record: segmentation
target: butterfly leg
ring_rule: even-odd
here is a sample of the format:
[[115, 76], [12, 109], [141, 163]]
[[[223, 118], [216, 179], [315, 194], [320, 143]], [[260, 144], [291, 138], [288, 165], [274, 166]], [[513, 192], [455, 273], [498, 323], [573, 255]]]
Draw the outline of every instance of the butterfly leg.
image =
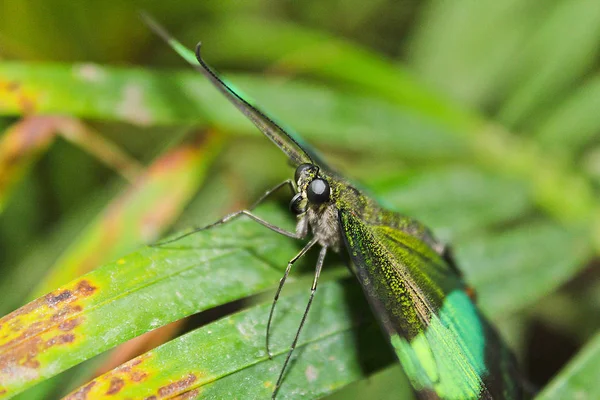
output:
[[317, 237], [313, 237], [299, 253], [293, 258], [289, 261], [287, 267], [283, 276], [280, 280], [279, 285], [275, 294], [271, 309], [269, 314], [266, 332], [266, 350], [269, 358], [272, 358], [269, 345], [270, 329], [274, 312], [275, 307], [280, 295], [282, 289], [291, 269], [292, 265], [300, 258], [308, 252], [318, 241]]
[[308, 314], [310, 308], [316, 291], [318, 281], [323, 265], [326, 253], [327, 253], [327, 247], [323, 246], [321, 249], [318, 258], [313, 283], [311, 287], [311, 294], [304, 313], [294, 339], [291, 346], [279, 375], [279, 376], [272, 395], [272, 399], [275, 399], [278, 390], [280, 386], [283, 379], [285, 370], [290, 360], [292, 354], [297, 344], [299, 337], [301, 331], [306, 321]]
[[289, 186], [293, 194], [295, 191], [292, 180], [288, 179], [267, 191], [247, 210], [241, 210], [227, 215], [221, 219], [211, 224], [201, 227], [194, 227], [191, 231], [171, 239], [153, 244], [149, 245], [152, 247], [157, 247], [174, 242], [198, 232], [212, 228], [225, 223], [242, 215], [245, 215], [269, 229], [285, 236], [297, 239], [302, 239], [304, 236], [294, 232], [287, 231], [272, 224], [253, 214], [251, 211], [264, 201], [271, 195], [280, 189], [285, 186]]

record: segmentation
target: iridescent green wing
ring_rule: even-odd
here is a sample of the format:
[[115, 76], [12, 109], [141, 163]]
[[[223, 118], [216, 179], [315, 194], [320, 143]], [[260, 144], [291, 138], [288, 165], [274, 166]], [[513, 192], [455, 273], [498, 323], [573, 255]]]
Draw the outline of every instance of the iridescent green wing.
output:
[[385, 210], [372, 215], [380, 215], [375, 223], [366, 221], [350, 210], [339, 209], [339, 217], [346, 246], [353, 264], [353, 269], [359, 280], [375, 314], [390, 337], [390, 341], [402, 365], [414, 388], [422, 398], [459, 399], [517, 399], [522, 397], [517, 368], [514, 358], [494, 329], [476, 307], [467, 293], [465, 285], [456, 271], [427, 244], [417, 236], [408, 233], [406, 227], [416, 225], [406, 223], [406, 218]]
[[263, 133], [281, 149], [295, 166], [304, 163], [316, 164], [326, 168], [325, 164], [315, 151], [303, 142], [301, 138], [285, 130], [273, 119], [256, 107], [232, 85], [219, 76], [200, 56], [200, 44], [198, 44], [195, 54], [188, 49], [175, 39], [161, 26], [145, 13], [142, 17], [149, 27], [168, 43], [176, 52], [198, 71], [208, 78], [211, 83]]

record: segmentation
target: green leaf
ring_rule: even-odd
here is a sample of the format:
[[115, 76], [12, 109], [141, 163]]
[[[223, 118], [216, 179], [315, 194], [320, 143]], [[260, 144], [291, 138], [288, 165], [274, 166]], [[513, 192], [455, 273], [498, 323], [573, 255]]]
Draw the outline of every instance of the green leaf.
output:
[[516, 0], [495, 1], [491, 0], [482, 0], [474, 2], [458, 2], [432, 1], [424, 5], [421, 21], [410, 34], [410, 50], [408, 62], [426, 82], [461, 103], [480, 109], [492, 104], [506, 94], [508, 84], [511, 80], [514, 68], [519, 64], [512, 61], [535, 25], [539, 23], [540, 15], [539, 2], [524, 2]]
[[[96, 270], [19, 309], [0, 320], [0, 375], [1, 389], [12, 395], [135, 336], [196, 312], [259, 292], [274, 285], [281, 276], [281, 270], [297, 249], [291, 241], [281, 238], [252, 221], [241, 219], [233, 223], [201, 233], [167, 247], [157, 248], [146, 248]], [[276, 222], [282, 218], [281, 212], [270, 210], [269, 219]]]
[[536, 133], [538, 138], [542, 144], [551, 149], [573, 156], [588, 144], [593, 141], [600, 129], [600, 115], [596, 112], [600, 99], [600, 77], [596, 76], [585, 81], [554, 109], [549, 113], [548, 117], [540, 123]]
[[[0, 115], [14, 115], [24, 112], [21, 97], [27, 97], [36, 111], [46, 113], [61, 112], [88, 118], [123, 121], [141, 125], [184, 124], [206, 125], [210, 123], [226, 131], [256, 135], [255, 128], [223, 98], [199, 74], [191, 72], [160, 72], [133, 68], [129, 69], [104, 67], [93, 65], [39, 65], [16, 63], [0, 63], [0, 81], [13, 82], [18, 88], [18, 93], [9, 92], [0, 104]], [[298, 82], [282, 83], [247, 77], [235, 76], [230, 79], [265, 106], [276, 117], [307, 137], [322, 143], [343, 149], [379, 151], [384, 148], [408, 158], [439, 157], [458, 157], [465, 152], [465, 145], [445, 128], [419, 115], [409, 108], [403, 108], [382, 100], [336, 92], [325, 86]], [[69, 93], [79, 93], [85, 102], [73, 97]]]
[[477, 288], [479, 304], [491, 316], [505, 315], [531, 304], [550, 293], [568, 280], [585, 266], [585, 261], [594, 253], [586, 231], [579, 229], [567, 229], [551, 222], [543, 221], [524, 225], [496, 234], [471, 239], [456, 245], [456, 257], [467, 278]]
[[373, 183], [376, 193], [389, 204], [404, 214], [418, 219], [431, 227], [440, 238], [447, 241], [490, 226], [519, 218], [533, 208], [532, 198], [522, 183], [494, 175], [481, 170], [466, 166], [446, 166], [442, 167], [411, 171]]
[[[192, 392], [205, 398], [234, 398], [242, 394], [247, 398], [268, 398], [272, 392], [280, 370], [306, 305], [308, 290], [292, 296], [283, 297], [279, 303], [272, 333], [273, 361], [267, 357], [265, 347], [265, 331], [270, 302], [223, 319], [172, 341], [135, 359], [81, 387], [65, 399], [79, 399], [83, 393], [90, 398], [110, 398], [117, 393], [120, 398], [144, 398], [167, 393], [172, 396]], [[278, 395], [280, 399], [307, 398], [318, 398], [362, 377], [383, 362], [392, 360], [387, 345], [372, 318], [357, 283], [346, 279], [346, 283], [328, 282], [319, 287], [312, 311], [304, 328], [294, 357]]]
[[222, 136], [215, 134], [205, 134], [199, 143], [179, 146], [170, 150], [154, 161], [135, 183], [112, 201], [79, 236], [59, 258], [43, 280], [38, 284], [33, 293], [37, 297], [88, 272], [94, 268], [129, 252], [141, 243], [154, 242], [171, 222], [175, 219], [206, 176], [208, 169], [220, 151], [223, 141]]
[[588, 342], [575, 358], [571, 360], [568, 364], [544, 389], [536, 398], [536, 400], [567, 399], [594, 399], [600, 397], [600, 385], [598, 385], [598, 377], [600, 374], [600, 334], [597, 334], [592, 340]]
[[89, 194], [90, 198], [83, 207], [74, 210], [35, 242], [29, 242], [29, 253], [15, 265], [7, 265], [3, 270], [3, 278], [0, 282], [0, 293], [4, 294], [0, 307], [0, 315], [4, 315], [14, 310], [19, 306], [25, 303], [32, 290], [32, 282], [36, 282], [35, 277], [43, 276], [61, 254], [78, 236], [79, 232], [85, 228], [110, 201], [122, 186], [115, 183], [111, 187]]
[[30, 119], [21, 122], [10, 127], [2, 136], [0, 143], [0, 213], [3, 211], [6, 203], [17, 183], [21, 181], [25, 173], [30, 169], [32, 164], [46, 149], [52, 141], [56, 132], [56, 124], [47, 119]]
[[[273, 286], [281, 275], [281, 269], [299, 247], [290, 240], [276, 235], [250, 220], [241, 219], [159, 248], [146, 248], [96, 270], [16, 311], [0, 321], [0, 365], [4, 366], [0, 373], [6, 392], [13, 394], [135, 336], [190, 314], [254, 294]], [[521, 268], [524, 264], [514, 263], [495, 268], [494, 262], [501, 262], [498, 255], [488, 253], [481, 263], [469, 266], [476, 258], [464, 251], [457, 253], [485, 298], [498, 292], [507, 297], [516, 291], [508, 290], [516, 281], [507, 278], [514, 272], [509, 268]], [[524, 241], [511, 237], [514, 242], [500, 242], [497, 252], [513, 245], [512, 254], [527, 254], [532, 245], [549, 246], [559, 251], [573, 252], [558, 247], [566, 238], [541, 228], [541, 242], [513, 246]], [[253, 363], [244, 358], [229, 371], [220, 370], [219, 377], [240, 370], [252, 383], [273, 369], [267, 364], [247, 369]], [[219, 340], [222, 355], [215, 358], [216, 350], [201, 354], [206, 360], [219, 363], [222, 358], [238, 354], [240, 346], [228, 340]], [[336, 312], [345, 303], [339, 299], [340, 304], [314, 312], [312, 318], [321, 322], [314, 325], [319, 329], [332, 326], [330, 312]], [[269, 206], [261, 211], [269, 221], [289, 227], [290, 221], [285, 222], [287, 214]], [[347, 383], [362, 378], [350, 370], [350, 377], [341, 378], [337, 375], [328, 378], [327, 384], [314, 386], [315, 393], [323, 394], [326, 386], [330, 392], [338, 378]], [[290, 321], [281, 323], [283, 327], [297, 322], [304, 303], [292, 300], [296, 309], [288, 313], [283, 305], [278, 311]], [[526, 286], [533, 294], [512, 300], [515, 307], [530, 301], [536, 290], [534, 281], [524, 281], [519, 288]], [[346, 363], [355, 353], [352, 344], [331, 350]], [[486, 303], [492, 316], [506, 312], [506, 305], [498, 301]], [[542, 270], [552, 269], [543, 261], [526, 264], [537, 268], [532, 275], [538, 276]], [[484, 286], [488, 271], [498, 271], [503, 277], [494, 276], [494, 286]], [[175, 374], [182, 374], [179, 379], [186, 379], [191, 364], [184, 361]], [[290, 341], [289, 332], [285, 339], [274, 339], [280, 353]], [[220, 394], [234, 389], [229, 382], [214, 388]], [[323, 354], [317, 354], [321, 362], [308, 356], [306, 365], [322, 365]], [[263, 329], [253, 332], [253, 341], [262, 342]], [[311, 340], [321, 340], [324, 336], [312, 335], [310, 327], [304, 337]], [[352, 341], [345, 333], [330, 344]], [[218, 378], [208, 373], [206, 383]], [[345, 300], [353, 302], [359, 296], [352, 295]], [[273, 334], [278, 336], [283, 328], [276, 327]], [[230, 352], [229, 345], [235, 345], [237, 352]], [[323, 324], [322, 313], [326, 313], [327, 324]], [[206, 371], [191, 371], [195, 376]], [[266, 391], [263, 380], [259, 388]], [[156, 390], [160, 383], [151, 385]], [[173, 370], [166, 365], [164, 371]], [[300, 385], [291, 391], [299, 390]]]
[[[243, 4], [182, 0], [150, 11], [189, 36], [187, 43], [205, 42], [207, 60], [223, 71], [241, 71], [230, 78], [263, 106], [324, 151], [344, 174], [358, 176], [398, 210], [422, 219], [443, 238], [452, 238], [460, 264], [490, 317], [503, 321], [511, 312], [520, 310], [511, 341], [537, 371], [536, 354], [521, 343], [530, 320], [556, 328], [572, 342], [588, 340], [598, 309], [593, 261], [600, 248], [597, 185], [597, 65], [599, 4], [585, 0], [434, 2], [402, 8], [390, 0], [379, 0], [366, 6], [356, 0], [331, 5], [335, 18], [322, 18], [323, 4], [313, 0], [301, 6], [251, 0]], [[117, 139], [143, 161], [155, 158], [156, 146], [151, 144], [158, 131], [177, 147], [182, 138], [159, 125], [218, 127], [237, 136], [232, 141], [237, 151], [219, 156], [218, 169], [180, 220], [180, 226], [211, 222], [214, 214], [206, 207], [221, 214], [247, 206], [261, 192], [287, 173], [282, 156], [269, 149], [251, 125], [193, 73], [110, 67], [109, 65], [135, 65], [155, 58], [148, 44], [153, 35], [132, 16], [132, 6], [113, 0], [91, 7], [71, 4], [68, 0], [48, 0], [43, 7], [17, 6], [7, 2], [0, 13], [0, 58], [34, 60], [34, 63], [0, 61], [0, 119], [2, 129], [16, 122], [15, 117], [55, 113], [94, 120], [99, 133]], [[207, 240], [202, 233], [177, 251], [190, 254], [165, 254], [157, 262], [175, 261], [180, 281], [168, 274], [172, 266], [151, 264], [152, 252], [175, 252], [175, 249], [143, 249], [125, 259], [131, 265], [108, 264], [90, 276], [98, 278], [98, 289], [86, 298], [80, 278], [61, 290], [72, 290], [72, 303], [49, 307], [63, 292], [55, 293], [20, 311], [22, 318], [0, 328], [0, 387], [4, 383], [5, 361], [22, 349], [19, 367], [9, 372], [25, 374], [18, 391], [166, 321], [273, 288], [281, 269], [300, 246], [263, 231], [261, 238], [228, 236], [235, 252], [229, 259], [209, 259], [207, 272], [199, 265], [198, 252], [224, 250], [215, 243], [223, 239], [218, 229]], [[46, 265], [51, 264], [57, 251], [39, 252], [30, 238], [46, 236], [73, 204], [85, 201], [80, 193], [69, 198], [69, 191], [97, 193], [106, 173], [93, 165], [77, 166], [77, 160], [61, 163], [62, 153], [42, 156], [29, 174], [12, 174], [0, 161], [0, 176], [8, 174], [16, 191], [0, 219], [0, 294], [11, 296], [13, 288], [31, 286]], [[388, 379], [364, 382], [377, 366], [355, 375], [355, 355], [361, 358], [370, 347], [357, 346], [358, 339], [327, 348], [352, 368], [318, 376], [311, 388], [306, 379], [316, 376], [312, 367], [323, 360], [310, 346], [377, 328], [367, 323], [324, 336], [302, 336], [310, 344], [302, 348], [288, 373], [288, 396], [310, 392], [315, 397], [357, 381], [369, 388], [363, 393], [352, 384], [340, 398], [376, 397], [383, 391], [387, 396], [404, 397], [406, 381], [399, 378], [389, 387]], [[280, 360], [249, 365], [248, 359], [235, 358], [244, 349], [202, 354], [214, 365], [230, 357], [237, 360], [231, 374], [202, 387], [220, 397], [240, 396], [234, 390], [269, 396], [263, 385], [277, 376]], [[542, 393], [543, 398], [596, 397], [597, 338]], [[292, 301], [291, 311], [278, 313], [274, 336], [288, 342], [304, 300]], [[182, 373], [163, 385], [186, 383], [187, 370], [197, 365], [176, 364], [177, 356], [163, 358]], [[267, 218], [293, 225], [280, 210], [262, 210]], [[256, 275], [251, 288], [240, 288], [231, 279]], [[65, 380], [53, 389], [38, 391], [39, 398], [54, 398]], [[64, 64], [72, 60], [108, 60], [106, 65]], [[90, 174], [93, 178], [86, 185], [70, 182], [72, 176]], [[137, 240], [121, 228], [118, 240], [130, 245]], [[258, 79], [243, 74], [266, 70], [274, 79]], [[57, 240], [63, 248], [75, 240], [71, 233]], [[31, 339], [5, 345], [25, 330]], [[96, 296], [111, 286], [112, 295], [95, 303]], [[311, 275], [313, 265], [304, 262], [297, 270]], [[146, 270], [162, 269], [159, 278], [148, 277]], [[157, 41], [154, 48], [167, 55], [170, 49]], [[207, 245], [199, 251], [189, 248], [197, 241]], [[70, 321], [82, 317], [81, 324], [70, 329]], [[213, 345], [205, 327], [193, 335], [205, 335]], [[266, 256], [256, 250], [272, 244]], [[197, 278], [196, 270], [214, 277]], [[2, 306], [15, 303], [4, 296]], [[257, 331], [255, 344], [260, 344], [261, 332]], [[465, 103], [480, 110], [465, 109]]]
[[325, 398], [329, 400], [336, 400], [359, 399], [372, 398], [380, 400], [413, 399], [414, 397], [412, 388], [399, 363], [393, 363], [392, 365], [385, 368], [366, 378], [349, 385], [337, 392]]
[[540, 26], [524, 45], [525, 59], [519, 61], [513, 85], [514, 92], [505, 103], [499, 113], [499, 120], [510, 126], [521, 124], [528, 118], [560, 100], [560, 95], [568, 91], [575, 81], [579, 79], [592, 68], [598, 53], [600, 38], [600, 3], [583, 0], [561, 1], [554, 5]]
[[[294, 75], [301, 73], [313, 75], [335, 83], [340, 82], [360, 92], [365, 92], [385, 99], [430, 121], [437, 121], [440, 125], [455, 130], [471, 129], [479, 124], [479, 118], [474, 114], [440, 96], [437, 92], [424, 86], [411, 70], [402, 65], [398, 65], [376, 53], [346, 40], [340, 39], [326, 33], [295, 24], [244, 15], [224, 18], [208, 26], [203, 35], [219, 38], [219, 46], [213, 50], [211, 46], [207, 49], [210, 55], [214, 50], [216, 59], [235, 60], [239, 63], [266, 63], [274, 70], [282, 70]], [[248, 36], [246, 32], [254, 32]]]

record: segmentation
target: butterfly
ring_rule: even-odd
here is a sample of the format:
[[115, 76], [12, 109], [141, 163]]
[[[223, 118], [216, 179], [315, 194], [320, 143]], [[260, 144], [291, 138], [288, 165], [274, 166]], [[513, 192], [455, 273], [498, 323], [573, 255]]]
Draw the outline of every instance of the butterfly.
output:
[[297, 219], [296, 231], [287, 231], [264, 220], [248, 209], [231, 214], [202, 229], [207, 229], [242, 216], [250, 218], [277, 233], [296, 239], [310, 238], [300, 252], [289, 262], [276, 292], [267, 325], [266, 346], [269, 350], [269, 332], [276, 303], [293, 264], [313, 247], [320, 247], [311, 292], [304, 314], [273, 391], [273, 399], [281, 386], [285, 371], [304, 325], [317, 289], [318, 281], [327, 252], [347, 252], [351, 268], [419, 399], [518, 399], [526, 397], [523, 381], [514, 356], [494, 328], [476, 306], [474, 292], [466, 283], [451, 254], [450, 248], [436, 239], [429, 229], [414, 219], [383, 207], [374, 199], [326, 164], [318, 154], [296, 135], [286, 131], [277, 122], [241, 96], [202, 59], [200, 43], [196, 48], [195, 57], [148, 16], [143, 16], [147, 24], [203, 75], [268, 138], [283, 151], [295, 168], [294, 177], [276, 186], [259, 199], [257, 204], [279, 189], [289, 186], [294, 194], [288, 206]]

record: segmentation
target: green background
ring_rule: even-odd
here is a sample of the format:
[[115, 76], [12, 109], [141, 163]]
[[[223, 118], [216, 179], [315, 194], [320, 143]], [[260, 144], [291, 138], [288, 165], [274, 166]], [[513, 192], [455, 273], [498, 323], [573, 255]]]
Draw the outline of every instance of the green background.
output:
[[[312, 144], [343, 173], [361, 183], [386, 205], [422, 220], [441, 238], [452, 243], [467, 280], [476, 288], [482, 310], [498, 325], [542, 398], [598, 398], [600, 366], [600, 270], [596, 259], [600, 248], [599, 188], [600, 178], [600, 81], [599, 77], [600, 3], [586, 0], [372, 1], [205, 1], [147, 2], [49, 0], [0, 2], [0, 310], [3, 315], [60, 286], [72, 292], [82, 311], [64, 308], [60, 317], [76, 319], [75, 342], [60, 346], [36, 345], [40, 373], [21, 380], [2, 372], [3, 363], [34, 340], [62, 330], [53, 309], [42, 301], [22, 315], [5, 317], [7, 333], [0, 330], [0, 387], [7, 385], [27, 399], [58, 398], [128, 359], [195, 327], [229, 316], [152, 352], [147, 382], [131, 387], [129, 378], [117, 396], [142, 396], [179, 381], [190, 385], [164, 396], [201, 394], [207, 398], [268, 396], [282, 360], [267, 361], [262, 347], [268, 304], [286, 263], [302, 246], [241, 221], [209, 234], [198, 234], [169, 249], [144, 248], [164, 234], [211, 222], [226, 213], [251, 205], [265, 190], [293, 174], [282, 154], [141, 22], [137, 12], [146, 10], [190, 48], [202, 39], [205, 59], [270, 113]], [[402, 372], [379, 342], [383, 340], [341, 260], [330, 257], [304, 340], [280, 392], [281, 398], [382, 398], [412, 398]], [[305, 305], [315, 255], [295, 268], [273, 332], [278, 353], [284, 352]], [[289, 227], [294, 222], [286, 213], [288, 195], [283, 193], [258, 213]], [[143, 333], [200, 311], [199, 315], [127, 345], [127, 358], [115, 360], [109, 349]], [[86, 279], [100, 290], [89, 296], [78, 288], [78, 276], [95, 269]], [[48, 330], [10, 342], [38, 322]], [[98, 378], [108, 386], [120, 371]]]

